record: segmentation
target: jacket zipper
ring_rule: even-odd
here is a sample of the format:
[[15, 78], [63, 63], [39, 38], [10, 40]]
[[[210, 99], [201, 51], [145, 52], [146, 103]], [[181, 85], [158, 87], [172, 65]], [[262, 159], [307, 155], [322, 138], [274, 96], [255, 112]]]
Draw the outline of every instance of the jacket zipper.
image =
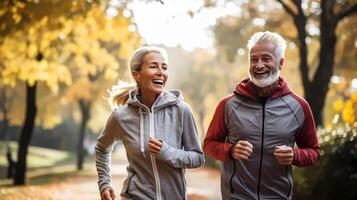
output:
[[232, 195], [234, 193], [233, 184], [233, 180], [236, 168], [236, 164], [234, 159], [232, 159], [233, 163], [233, 165], [234, 169], [230, 179], [230, 183], [231, 193]]
[[259, 169], [258, 183], [258, 187], [257, 192], [258, 200], [260, 200], [260, 189], [261, 173], [262, 169], [263, 153], [264, 137], [265, 120], [265, 108], [266, 102], [265, 100], [262, 104], [262, 132], [261, 149], [261, 153]]
[[289, 184], [289, 189], [287, 194], [287, 198], [289, 198], [291, 191], [292, 185], [289, 178], [288, 173], [289, 175], [289, 168], [290, 167], [286, 166], [286, 174]]
[[[161, 189], [159, 177], [158, 171], [156, 163], [155, 157], [150, 154], [151, 162], [153, 169], [154, 176], [155, 180], [156, 188], [156, 192], [157, 200], [161, 200]], [[153, 114], [154, 110], [153, 108], [151, 112], [149, 112], [150, 131], [150, 137], [153, 138], [155, 137], [154, 130], [154, 116]]]

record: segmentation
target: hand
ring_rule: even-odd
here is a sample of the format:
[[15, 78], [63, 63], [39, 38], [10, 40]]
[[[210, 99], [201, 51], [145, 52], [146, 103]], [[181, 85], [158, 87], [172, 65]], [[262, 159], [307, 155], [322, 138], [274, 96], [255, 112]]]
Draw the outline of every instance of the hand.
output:
[[283, 146], [276, 146], [274, 151], [274, 155], [279, 163], [286, 166], [291, 165], [294, 158], [294, 153], [293, 148], [285, 145], [281, 145]]
[[106, 188], [106, 190], [105, 188], [101, 194], [101, 200], [115, 200], [116, 196], [113, 189], [111, 188]]
[[160, 151], [162, 146], [162, 142], [154, 138], [150, 138], [149, 140], [149, 144], [148, 145], [150, 153], [154, 156], [156, 156]]
[[234, 145], [236, 146], [232, 147], [231, 154], [234, 159], [240, 159], [247, 160], [252, 153], [253, 152], [253, 148], [252, 144], [247, 141], [241, 140], [240, 140]]

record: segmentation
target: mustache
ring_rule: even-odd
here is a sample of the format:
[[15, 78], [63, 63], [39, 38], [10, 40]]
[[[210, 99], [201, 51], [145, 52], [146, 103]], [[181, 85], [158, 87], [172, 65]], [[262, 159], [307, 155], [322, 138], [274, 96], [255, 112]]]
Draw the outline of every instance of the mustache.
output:
[[255, 69], [252, 71], [256, 73], [265, 72], [269, 72], [269, 69], [265, 67], [257, 69]]

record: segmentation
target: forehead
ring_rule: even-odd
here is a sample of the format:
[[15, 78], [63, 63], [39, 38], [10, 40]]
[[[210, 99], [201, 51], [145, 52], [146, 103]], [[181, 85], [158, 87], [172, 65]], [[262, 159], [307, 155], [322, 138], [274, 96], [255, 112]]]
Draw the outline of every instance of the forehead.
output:
[[276, 48], [274, 44], [270, 43], [257, 43], [252, 47], [250, 52], [250, 56], [269, 55], [274, 56]]
[[151, 53], [147, 53], [143, 58], [143, 63], [154, 63], [152, 62], [161, 63], [166, 63], [166, 60], [165, 59], [160, 53], [156, 52], [149, 52]]

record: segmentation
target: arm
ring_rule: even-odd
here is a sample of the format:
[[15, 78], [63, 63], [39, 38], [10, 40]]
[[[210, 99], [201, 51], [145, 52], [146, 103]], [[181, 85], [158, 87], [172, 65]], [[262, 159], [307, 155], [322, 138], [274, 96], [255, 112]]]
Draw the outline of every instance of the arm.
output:
[[190, 108], [187, 104], [183, 104], [183, 120], [182, 141], [183, 149], [178, 149], [169, 145], [164, 141], [162, 141], [162, 146], [160, 151], [157, 157], [162, 160], [166, 161], [170, 165], [177, 168], [196, 168], [202, 166], [204, 163], [204, 156], [199, 142], [198, 135], [194, 119]]
[[120, 129], [119, 124], [116, 118], [115, 113], [113, 111], [107, 122], [100, 136], [98, 137], [96, 147], [95, 146], [96, 154], [96, 167], [99, 181], [98, 182], [98, 183], [99, 188], [101, 195], [105, 188], [112, 188], [111, 183], [110, 164], [111, 166], [111, 152], [114, 144], [118, 138], [119, 137]]
[[230, 151], [232, 147], [232, 144], [228, 143], [225, 142], [226, 138], [228, 134], [228, 131], [225, 124], [226, 119], [225, 118], [225, 108], [226, 102], [234, 95], [230, 95], [225, 98], [221, 101], [217, 107], [214, 115], [207, 132], [204, 142], [204, 151], [207, 155], [219, 160], [224, 161], [225, 161], [229, 160], [230, 156]]
[[320, 147], [318, 142], [315, 124], [311, 110], [308, 104], [305, 100], [302, 99], [297, 97], [299, 99], [297, 99], [301, 105], [303, 109], [305, 118], [301, 129], [299, 134], [298, 134], [296, 138], [296, 142], [298, 147], [294, 149], [294, 158], [292, 164], [301, 167], [305, 167], [313, 165], [317, 162], [320, 156], [319, 149]]

